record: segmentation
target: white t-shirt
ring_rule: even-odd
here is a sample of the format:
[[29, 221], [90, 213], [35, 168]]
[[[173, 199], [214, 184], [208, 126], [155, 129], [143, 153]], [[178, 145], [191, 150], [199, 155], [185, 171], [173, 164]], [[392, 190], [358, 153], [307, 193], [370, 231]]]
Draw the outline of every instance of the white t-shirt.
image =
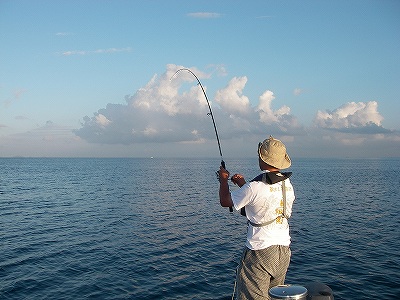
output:
[[[271, 224], [265, 226], [259, 227], [248, 225], [246, 246], [252, 250], [257, 250], [264, 249], [272, 245], [290, 246], [289, 224], [286, 218], [278, 217], [282, 214], [283, 208], [282, 182], [275, 183], [270, 185], [260, 181], [248, 182], [239, 189], [231, 192], [231, 196], [235, 209], [239, 210], [243, 207], [245, 207], [247, 219], [253, 223], [259, 224], [274, 220]], [[295, 198], [293, 187], [289, 179], [285, 179], [286, 193], [286, 206], [285, 213], [287, 217], [291, 216], [293, 203]]]

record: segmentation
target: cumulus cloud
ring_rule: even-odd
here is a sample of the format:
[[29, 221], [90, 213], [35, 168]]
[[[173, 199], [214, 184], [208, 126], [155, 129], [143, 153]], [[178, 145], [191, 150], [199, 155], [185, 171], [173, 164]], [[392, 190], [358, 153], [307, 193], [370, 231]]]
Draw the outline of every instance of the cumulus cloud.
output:
[[111, 121], [107, 119], [104, 115], [100, 114], [96, 115], [98, 116], [95, 116], [96, 123], [100, 126], [104, 128], [104, 127], [108, 126], [111, 122]]
[[[224, 146], [229, 145], [228, 149], [236, 154], [244, 152], [244, 144], [255, 144], [271, 134], [281, 139], [300, 156], [319, 155], [337, 156], [351, 154], [358, 155], [367, 144], [379, 157], [381, 148], [387, 149], [385, 153], [396, 153], [400, 137], [397, 132], [386, 129], [382, 126], [383, 118], [378, 110], [377, 101], [361, 102], [349, 102], [331, 111], [317, 111], [312, 126], [304, 127], [293, 114], [291, 108], [270, 90], [266, 90], [256, 99], [250, 99], [245, 93], [247, 77], [234, 77], [223, 87], [211, 93], [207, 88], [207, 81], [214, 72], [205, 73], [195, 68], [190, 68], [200, 79], [207, 94], [218, 129], [219, 136]], [[206, 99], [194, 76], [185, 70], [173, 76], [182, 66], [170, 64], [162, 75], [156, 74], [141, 88], [131, 95], [126, 96], [124, 104], [109, 104], [92, 115], [84, 117], [80, 128], [73, 132], [86, 142], [107, 145], [132, 145], [135, 149], [147, 145], [157, 143], [160, 147], [159, 152], [176, 143], [190, 145], [192, 151], [215, 144], [215, 133], [212, 124]]]
[[378, 103], [375, 101], [370, 101], [368, 102], [349, 102], [332, 111], [318, 111], [314, 121], [315, 125], [321, 128], [351, 133], [360, 133], [367, 134], [371, 133], [373, 134], [390, 132], [381, 125], [383, 118], [378, 111]]
[[[81, 128], [76, 131], [77, 135], [90, 142], [105, 143], [117, 143], [128, 144], [140, 142], [158, 142], [169, 141], [173, 142], [193, 140], [193, 138], [200, 138], [203, 132], [201, 124], [207, 116], [207, 104], [201, 89], [194, 82], [195, 78], [187, 72], [182, 72], [171, 80], [172, 76], [179, 67], [174, 65], [168, 65], [165, 73], [160, 76], [155, 74], [146, 85], [138, 90], [134, 95], [125, 97], [126, 104], [108, 104], [106, 108], [101, 109], [92, 117], [85, 116]], [[180, 93], [179, 88], [189, 82], [188, 89]], [[193, 69], [200, 78], [205, 77], [202, 72]], [[191, 133], [195, 130], [200, 133], [196, 136]]]
[[259, 115], [259, 121], [264, 124], [268, 125], [268, 127], [276, 127], [279, 129], [278, 132], [286, 133], [294, 134], [292, 135], [304, 134], [303, 128], [298, 123], [297, 118], [290, 113], [290, 108], [285, 105], [281, 107], [276, 110], [273, 110], [272, 103], [275, 97], [272, 91], [266, 90], [259, 98], [259, 104], [257, 108], [257, 111]]
[[[84, 117], [81, 128], [75, 131], [78, 136], [90, 142], [97, 143], [117, 143], [128, 144], [146, 142], [174, 142], [197, 143], [216, 138], [214, 132], [210, 126], [209, 111], [206, 99], [194, 76], [188, 72], [183, 71], [171, 78], [181, 66], [167, 65], [167, 71], [161, 75], [154, 75], [145, 86], [137, 90], [135, 94], [125, 97], [126, 104], [109, 104], [104, 108], [100, 109], [91, 117]], [[242, 93], [247, 82], [247, 77], [235, 77], [229, 81], [227, 86], [217, 91], [214, 99], [209, 98], [214, 117], [224, 138], [234, 138], [244, 133], [253, 135], [267, 132], [283, 133], [304, 131], [302, 126], [298, 125], [296, 118], [290, 114], [290, 108], [285, 106], [273, 111], [271, 103], [274, 98], [272, 92], [266, 91], [260, 98], [260, 104], [255, 107], [251, 107], [249, 98]], [[191, 70], [201, 79], [207, 79], [210, 75], [193, 68]], [[203, 85], [207, 94], [207, 85]]]
[[233, 113], [245, 114], [248, 113], [250, 107], [249, 106], [250, 103], [249, 98], [242, 94], [245, 86], [247, 82], [247, 77], [235, 77], [230, 80], [229, 84], [224, 88], [218, 91], [217, 92], [215, 98], [216, 102], [219, 103], [222, 108], [227, 111]]
[[272, 102], [275, 98], [272, 91], [267, 90], [260, 96], [259, 101], [258, 109], [260, 116], [260, 121], [264, 123], [269, 124], [277, 122], [278, 118], [278, 117], [273, 111], [271, 108], [271, 104]]

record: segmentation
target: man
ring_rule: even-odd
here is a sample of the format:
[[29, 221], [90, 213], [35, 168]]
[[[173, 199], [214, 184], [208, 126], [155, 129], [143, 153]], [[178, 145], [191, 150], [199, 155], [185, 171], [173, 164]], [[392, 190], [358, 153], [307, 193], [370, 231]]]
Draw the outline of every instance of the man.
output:
[[268, 292], [271, 287], [284, 284], [286, 274], [290, 261], [291, 252], [289, 247], [290, 240], [288, 219], [291, 215], [293, 202], [295, 198], [293, 188], [289, 179], [290, 173], [281, 173], [280, 170], [290, 167], [291, 161], [284, 144], [271, 136], [258, 145], [259, 168], [264, 172], [247, 184], [242, 175], [236, 174], [230, 179], [241, 188], [230, 192], [228, 182], [230, 173], [220, 166], [219, 175], [220, 185], [219, 192], [220, 204], [224, 207], [233, 207], [247, 216], [248, 224], [246, 246], [237, 271], [236, 288], [236, 299], [269, 299]]

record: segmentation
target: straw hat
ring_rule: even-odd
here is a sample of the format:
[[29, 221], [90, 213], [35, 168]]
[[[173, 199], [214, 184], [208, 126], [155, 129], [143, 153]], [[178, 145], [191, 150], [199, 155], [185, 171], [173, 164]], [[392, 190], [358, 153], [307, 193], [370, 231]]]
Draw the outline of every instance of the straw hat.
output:
[[287, 154], [285, 145], [279, 140], [275, 139], [271, 136], [269, 138], [259, 143], [258, 148], [258, 152], [260, 159], [269, 165], [274, 167], [278, 169], [283, 169], [287, 168], [291, 166], [291, 160], [288, 154]]

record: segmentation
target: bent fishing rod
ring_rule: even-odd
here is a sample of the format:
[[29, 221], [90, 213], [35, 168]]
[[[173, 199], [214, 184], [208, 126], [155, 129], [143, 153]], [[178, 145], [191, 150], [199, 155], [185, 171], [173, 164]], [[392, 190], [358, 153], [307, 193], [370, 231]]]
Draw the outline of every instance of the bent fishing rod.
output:
[[[215, 121], [208, 98], [203, 86], [200, 81], [196, 74], [189, 69], [187, 68], [182, 68], [177, 70], [171, 78], [170, 80], [172, 80], [178, 73], [182, 71], [186, 71], [193, 75], [197, 81], [199, 86], [201, 87], [202, 91], [207, 102], [208, 108], [209, 108], [209, 112], [207, 115], [211, 116], [218, 145], [220, 155], [221, 159], [221, 166], [225, 169], [226, 169], [225, 162], [224, 162], [219, 138]], [[233, 213], [233, 208], [229, 206], [229, 211]]]

